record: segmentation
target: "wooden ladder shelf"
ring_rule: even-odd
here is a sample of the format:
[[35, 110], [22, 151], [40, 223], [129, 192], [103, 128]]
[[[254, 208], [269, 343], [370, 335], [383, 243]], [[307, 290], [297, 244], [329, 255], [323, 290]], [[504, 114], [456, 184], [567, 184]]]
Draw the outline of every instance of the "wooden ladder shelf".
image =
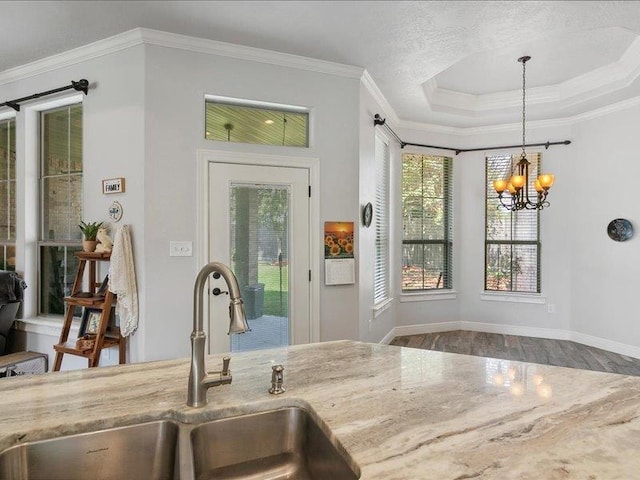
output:
[[[109, 322], [112, 307], [116, 300], [116, 296], [107, 289], [99, 295], [95, 290], [101, 284], [96, 281], [96, 266], [97, 262], [110, 260], [110, 252], [102, 253], [75, 252], [75, 256], [79, 257], [79, 265], [73, 287], [71, 296], [63, 298], [67, 307], [62, 330], [58, 343], [53, 346], [56, 353], [53, 371], [59, 371], [61, 366], [64, 353], [88, 358], [88, 367], [97, 367], [99, 363], [101, 352], [103, 348], [119, 347], [119, 364], [126, 364], [126, 338], [121, 335], [119, 327], [113, 327], [108, 331]], [[69, 334], [74, 315], [75, 306], [89, 308], [99, 311], [100, 315], [99, 323], [95, 335], [90, 336], [93, 342], [83, 342], [82, 338], [69, 340]], [[83, 279], [87, 262], [89, 266], [89, 294], [79, 295], [82, 291]], [[85, 343], [90, 343], [89, 347], [85, 349]]]

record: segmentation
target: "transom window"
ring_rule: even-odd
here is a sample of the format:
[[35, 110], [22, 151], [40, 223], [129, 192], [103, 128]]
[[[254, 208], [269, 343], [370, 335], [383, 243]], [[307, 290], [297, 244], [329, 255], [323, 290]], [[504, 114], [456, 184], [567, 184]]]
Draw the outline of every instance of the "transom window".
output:
[[309, 147], [308, 134], [309, 113], [305, 109], [296, 107], [263, 106], [249, 102], [226, 100], [207, 100], [205, 108], [205, 138], [209, 140], [255, 144], [301, 147]]
[[[539, 210], [532, 210], [509, 211], [501, 206], [493, 186], [493, 180], [508, 178], [515, 162], [519, 161], [519, 155], [498, 155], [486, 157], [486, 173], [485, 177], [486, 205], [485, 254], [485, 290], [530, 293], [540, 293], [540, 259]], [[533, 183], [541, 171], [541, 155], [537, 153], [529, 153], [526, 158], [530, 163], [529, 170], [530, 180], [529, 191], [535, 191]]]

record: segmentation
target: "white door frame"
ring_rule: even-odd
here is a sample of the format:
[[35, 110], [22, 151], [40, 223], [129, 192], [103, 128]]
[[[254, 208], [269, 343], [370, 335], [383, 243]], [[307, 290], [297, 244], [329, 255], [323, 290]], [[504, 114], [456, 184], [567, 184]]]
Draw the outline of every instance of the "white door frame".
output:
[[[211, 163], [224, 163], [265, 166], [306, 168], [309, 172], [309, 181], [312, 193], [309, 205], [309, 236], [310, 242], [309, 246], [311, 275], [310, 296], [310, 342], [320, 342], [320, 310], [319, 306], [320, 288], [320, 263], [319, 242], [320, 234], [318, 229], [320, 224], [319, 205], [319, 159], [310, 157], [298, 157], [283, 155], [233, 152], [220, 150], [197, 149], [197, 200], [196, 204], [197, 224], [196, 256], [196, 270], [193, 277], [209, 260], [209, 216], [210, 212], [209, 183], [209, 168]], [[205, 298], [204, 312], [208, 312], [210, 299], [208, 294]], [[205, 331], [208, 335], [209, 322], [205, 321]]]

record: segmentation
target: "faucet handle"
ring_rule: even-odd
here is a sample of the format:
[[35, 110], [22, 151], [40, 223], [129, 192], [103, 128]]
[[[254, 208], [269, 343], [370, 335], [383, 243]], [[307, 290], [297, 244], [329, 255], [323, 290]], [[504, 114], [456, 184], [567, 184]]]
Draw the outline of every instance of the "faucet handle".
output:
[[229, 367], [231, 358], [229, 356], [225, 356], [224, 358], [223, 356], [223, 364], [221, 374], [223, 376], [228, 376], [229, 374]]

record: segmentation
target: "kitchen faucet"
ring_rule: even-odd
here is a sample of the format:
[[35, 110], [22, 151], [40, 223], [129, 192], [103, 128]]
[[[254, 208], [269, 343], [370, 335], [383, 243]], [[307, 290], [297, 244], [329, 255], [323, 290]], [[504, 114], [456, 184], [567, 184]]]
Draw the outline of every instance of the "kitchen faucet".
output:
[[211, 262], [203, 267], [197, 275], [194, 286], [193, 329], [191, 336], [192, 353], [191, 358], [191, 367], [189, 376], [187, 405], [191, 407], [201, 407], [207, 404], [206, 396], [208, 388], [219, 385], [231, 383], [232, 377], [229, 372], [230, 357], [224, 357], [222, 371], [206, 374], [205, 369], [205, 352], [206, 336], [203, 326], [203, 298], [207, 280], [210, 274], [219, 274], [224, 278], [229, 290], [230, 302], [229, 309], [230, 321], [229, 334], [246, 332], [250, 330], [247, 323], [237, 279], [229, 267], [219, 262]]

